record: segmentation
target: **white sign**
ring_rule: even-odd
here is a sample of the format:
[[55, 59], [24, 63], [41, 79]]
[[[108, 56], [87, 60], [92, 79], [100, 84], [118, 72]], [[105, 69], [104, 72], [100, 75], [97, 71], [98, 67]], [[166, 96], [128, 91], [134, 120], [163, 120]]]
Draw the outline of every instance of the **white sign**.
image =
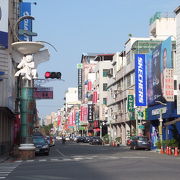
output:
[[162, 115], [163, 114], [167, 112], [167, 107], [162, 107], [164, 108], [153, 109], [152, 111], [152, 115], [156, 115], [160, 114], [160, 111], [162, 111]]
[[163, 73], [164, 75], [164, 89], [163, 94], [165, 98], [167, 101], [172, 101], [170, 102], [174, 101], [174, 81], [173, 76], [174, 72], [173, 74], [173, 69], [171, 68], [165, 68]]

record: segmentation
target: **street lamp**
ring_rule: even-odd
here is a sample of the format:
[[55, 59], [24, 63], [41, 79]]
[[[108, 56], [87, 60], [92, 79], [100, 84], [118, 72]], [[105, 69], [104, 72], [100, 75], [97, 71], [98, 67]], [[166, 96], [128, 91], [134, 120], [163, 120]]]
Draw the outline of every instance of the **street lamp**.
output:
[[[160, 116], [159, 120], [160, 124], [159, 125], [159, 130], [160, 140], [162, 143], [163, 138], [162, 137], [162, 124], [163, 120], [162, 115], [162, 109], [160, 109], [159, 114], [160, 112]], [[156, 103], [166, 106], [167, 104], [160, 101], [155, 101]]]

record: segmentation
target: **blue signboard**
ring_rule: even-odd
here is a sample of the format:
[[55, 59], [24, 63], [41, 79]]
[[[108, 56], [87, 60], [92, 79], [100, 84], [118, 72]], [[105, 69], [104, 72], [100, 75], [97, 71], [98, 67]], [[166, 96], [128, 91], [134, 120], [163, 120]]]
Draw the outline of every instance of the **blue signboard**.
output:
[[[31, 3], [27, 2], [21, 2], [20, 5], [20, 17], [25, 16], [30, 16], [31, 14]], [[30, 19], [26, 19], [21, 22], [19, 28], [21, 32], [21, 30], [30, 31], [31, 33], [32, 29], [32, 20]], [[24, 34], [23, 35], [19, 35], [19, 39], [23, 41], [32, 41], [32, 37], [30, 36], [28, 36]]]
[[146, 81], [145, 64], [145, 54], [135, 54], [135, 96], [136, 94], [135, 98], [136, 106], [146, 106]]

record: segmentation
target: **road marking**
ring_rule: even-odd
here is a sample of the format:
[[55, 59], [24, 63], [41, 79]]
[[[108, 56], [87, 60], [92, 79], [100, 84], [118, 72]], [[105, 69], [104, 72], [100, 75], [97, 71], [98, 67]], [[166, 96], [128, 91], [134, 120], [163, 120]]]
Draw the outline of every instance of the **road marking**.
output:
[[18, 161], [14, 161], [18, 163], [23, 162], [24, 161], [20, 160]]
[[81, 157], [74, 157], [76, 158], [72, 158], [77, 161], [85, 159]]
[[7, 177], [0, 177], [0, 179], [5, 179]]
[[57, 149], [56, 150], [61, 156], [65, 157], [65, 155]]
[[25, 162], [34, 162], [34, 160], [28, 160]]
[[51, 161], [60, 161], [60, 159], [51, 159]]
[[73, 159], [66, 158], [64, 159], [61, 160], [63, 161], [71, 161]]
[[43, 162], [47, 161], [47, 159], [40, 159], [39, 162]]

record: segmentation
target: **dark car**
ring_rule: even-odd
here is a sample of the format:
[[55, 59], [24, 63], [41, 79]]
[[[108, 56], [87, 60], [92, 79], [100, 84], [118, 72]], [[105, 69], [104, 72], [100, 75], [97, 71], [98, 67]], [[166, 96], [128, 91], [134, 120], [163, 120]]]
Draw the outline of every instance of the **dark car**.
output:
[[98, 136], [93, 136], [90, 141], [89, 144], [94, 145], [102, 145], [103, 144], [103, 140]]
[[49, 155], [50, 148], [48, 143], [44, 137], [42, 136], [35, 136], [33, 137], [33, 141], [35, 148], [35, 153], [38, 154], [42, 154]]
[[76, 141], [77, 143], [82, 142], [84, 143], [85, 139], [85, 137], [84, 136], [80, 136], [78, 137], [77, 137]]
[[91, 141], [92, 137], [93, 136], [85, 136], [84, 141], [84, 143], [89, 143]]
[[136, 136], [132, 137], [130, 144], [130, 149], [135, 149], [133, 150], [139, 149], [143, 149], [150, 150], [151, 148], [151, 143], [148, 138], [149, 137], [143, 136]]

